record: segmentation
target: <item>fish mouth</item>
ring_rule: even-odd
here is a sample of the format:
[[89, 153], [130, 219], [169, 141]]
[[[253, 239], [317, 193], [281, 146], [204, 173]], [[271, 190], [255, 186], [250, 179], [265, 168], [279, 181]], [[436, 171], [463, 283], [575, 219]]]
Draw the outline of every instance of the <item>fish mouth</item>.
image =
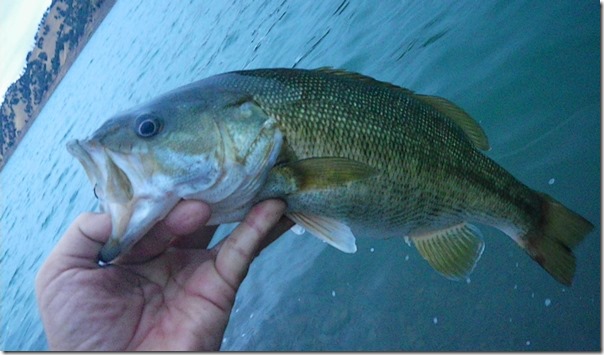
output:
[[[133, 199], [133, 190], [132, 183], [128, 176], [123, 169], [119, 167], [111, 157], [108, 150], [93, 141], [83, 141], [73, 140], [67, 143], [67, 149], [73, 156], [77, 158], [82, 165], [90, 181], [95, 187], [95, 195], [103, 202], [108, 201], [126, 203]], [[107, 207], [102, 203], [103, 208]]]
[[163, 218], [179, 200], [173, 196], [159, 195], [150, 182], [145, 176], [141, 158], [131, 154], [116, 153], [105, 147], [93, 139], [80, 141], [74, 140], [67, 143], [67, 150], [78, 159], [95, 189], [95, 193], [100, 201], [101, 211], [110, 213], [112, 223], [111, 236], [101, 250], [98, 258], [100, 263], [108, 263], [126, 252], [158, 221]]

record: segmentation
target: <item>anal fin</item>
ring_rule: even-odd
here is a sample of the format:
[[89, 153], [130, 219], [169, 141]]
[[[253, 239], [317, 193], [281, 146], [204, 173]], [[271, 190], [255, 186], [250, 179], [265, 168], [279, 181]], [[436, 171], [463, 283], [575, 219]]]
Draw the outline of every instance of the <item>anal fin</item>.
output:
[[484, 249], [484, 244], [480, 231], [472, 225], [466, 223], [462, 223], [457, 225], [429, 233], [420, 235], [415, 235], [410, 238], [424, 259], [426, 259], [433, 268], [447, 278], [455, 280], [465, 279], [472, 272]]
[[342, 223], [334, 219], [322, 216], [293, 212], [286, 215], [294, 222], [298, 224], [317, 237], [322, 240], [340, 250], [347, 253], [355, 253], [357, 249], [354, 235], [352, 233], [349, 227]]

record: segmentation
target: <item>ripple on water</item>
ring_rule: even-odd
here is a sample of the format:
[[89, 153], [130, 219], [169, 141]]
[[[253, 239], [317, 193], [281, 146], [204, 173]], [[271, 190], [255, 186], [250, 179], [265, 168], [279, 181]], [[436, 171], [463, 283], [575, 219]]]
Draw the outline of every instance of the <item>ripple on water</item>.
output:
[[45, 176], [43, 180], [44, 183], [48, 182], [48, 181], [52, 175], [52, 170], [48, 172]]
[[75, 201], [78, 196], [79, 192], [79, 190], [76, 190], [71, 196], [69, 200], [69, 205], [72, 205], [74, 201]]
[[16, 277], [19, 276], [20, 276], [20, 268], [18, 268], [14, 270], [9, 280], [8, 284], [7, 284], [9, 288], [12, 286], [14, 286], [18, 278]]

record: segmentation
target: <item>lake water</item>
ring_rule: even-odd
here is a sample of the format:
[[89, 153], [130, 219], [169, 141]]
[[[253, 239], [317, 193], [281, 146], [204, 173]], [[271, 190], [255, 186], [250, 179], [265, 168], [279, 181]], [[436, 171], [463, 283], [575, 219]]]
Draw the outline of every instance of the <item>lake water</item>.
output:
[[80, 213], [98, 207], [83, 169], [65, 150], [66, 140], [86, 137], [111, 115], [178, 86], [222, 72], [263, 67], [313, 68], [331, 66], [359, 72], [424, 93], [443, 96], [460, 105], [482, 124], [493, 147], [487, 154], [531, 187], [550, 194], [594, 223], [596, 228], [576, 250], [578, 268], [572, 288], [560, 286], [508, 238], [494, 229], [483, 228], [487, 247], [469, 282], [454, 282], [441, 277], [402, 239], [383, 240], [358, 239], [358, 253], [346, 255], [308, 235], [299, 236], [290, 232], [265, 250], [254, 263], [238, 295], [223, 342], [223, 350], [534, 350], [601, 350], [600, 141], [600, 5], [593, 1], [277, 1], [138, 1], [119, 1], [87, 45], [1, 173], [1, 183], [2, 349], [7, 350], [41, 350], [47, 347], [34, 296], [33, 282], [36, 272], [71, 221]]

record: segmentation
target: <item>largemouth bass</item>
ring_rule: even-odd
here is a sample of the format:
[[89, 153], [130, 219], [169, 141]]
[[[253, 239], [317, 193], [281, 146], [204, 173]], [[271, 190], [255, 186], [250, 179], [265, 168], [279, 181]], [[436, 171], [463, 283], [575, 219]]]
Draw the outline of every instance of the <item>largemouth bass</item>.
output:
[[530, 189], [480, 151], [490, 149], [484, 130], [465, 112], [447, 99], [418, 94], [403, 88], [358, 74], [326, 68], [316, 70], [266, 69], [231, 72], [214, 76], [177, 89], [110, 119], [87, 139], [68, 143], [68, 149], [84, 167], [104, 210], [111, 214], [113, 233], [98, 257], [102, 262], [109, 262], [126, 252], [183, 198], [207, 202], [212, 208], [211, 224], [241, 221], [252, 205], [265, 199], [278, 198], [287, 202], [286, 216], [314, 235], [342, 251], [356, 252], [355, 235], [378, 238], [407, 237], [434, 269], [450, 279], [464, 279], [472, 271], [484, 248], [483, 237], [474, 224], [491, 225], [510, 237], [559, 282], [570, 286], [575, 270], [575, 258], [571, 250], [594, 228], [591, 223], [547, 195]]

